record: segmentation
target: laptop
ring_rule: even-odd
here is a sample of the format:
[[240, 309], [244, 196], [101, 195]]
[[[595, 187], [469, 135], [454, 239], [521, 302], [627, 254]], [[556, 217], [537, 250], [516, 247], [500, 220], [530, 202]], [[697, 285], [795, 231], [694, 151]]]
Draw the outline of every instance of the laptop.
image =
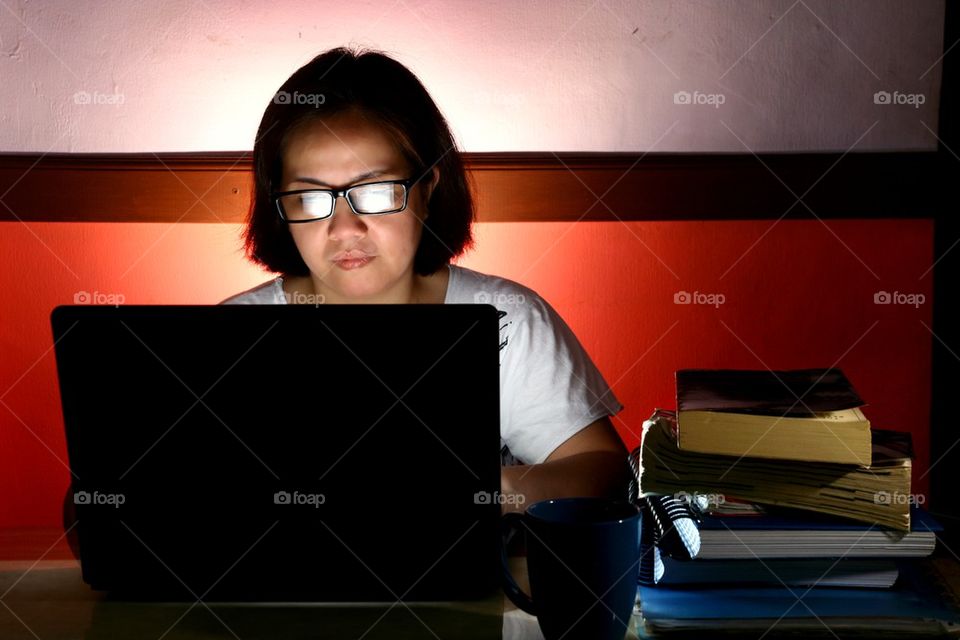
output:
[[83, 579], [93, 588], [131, 598], [186, 600], [355, 601], [362, 602], [441, 601], [485, 598], [498, 588], [500, 571], [499, 510], [499, 334], [496, 308], [485, 304], [447, 305], [59, 306], [51, 314]]

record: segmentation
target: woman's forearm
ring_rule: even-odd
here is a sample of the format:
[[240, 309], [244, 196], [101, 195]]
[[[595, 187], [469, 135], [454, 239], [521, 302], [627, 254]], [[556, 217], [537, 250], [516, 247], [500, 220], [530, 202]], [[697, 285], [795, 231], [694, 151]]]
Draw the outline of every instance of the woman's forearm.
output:
[[532, 503], [551, 498], [581, 496], [603, 496], [626, 499], [630, 470], [625, 453], [606, 451], [581, 453], [535, 465], [520, 465], [503, 467], [501, 473], [502, 511], [522, 511]]

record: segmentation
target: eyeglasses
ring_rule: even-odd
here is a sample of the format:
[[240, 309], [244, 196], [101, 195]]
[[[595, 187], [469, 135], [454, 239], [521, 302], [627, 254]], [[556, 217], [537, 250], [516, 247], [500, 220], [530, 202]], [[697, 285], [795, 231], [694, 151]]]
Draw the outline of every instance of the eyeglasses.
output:
[[404, 179], [369, 183], [352, 186], [342, 190], [318, 189], [298, 190], [274, 193], [273, 197], [281, 218], [288, 223], [302, 223], [329, 218], [333, 215], [337, 197], [344, 197], [355, 215], [383, 215], [400, 212], [406, 208], [409, 191], [417, 181], [413, 179]]

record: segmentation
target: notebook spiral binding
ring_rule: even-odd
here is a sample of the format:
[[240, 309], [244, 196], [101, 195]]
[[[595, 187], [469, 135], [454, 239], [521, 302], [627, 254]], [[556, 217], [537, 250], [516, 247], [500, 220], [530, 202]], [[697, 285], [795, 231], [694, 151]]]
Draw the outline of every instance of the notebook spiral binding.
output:
[[670, 495], [642, 495], [640, 485], [640, 467], [641, 445], [634, 449], [627, 458], [632, 472], [628, 488], [628, 498], [641, 509], [641, 560], [638, 580], [640, 584], [651, 585], [656, 584], [662, 576], [664, 571], [660, 554], [679, 560], [691, 560], [699, 553], [700, 543], [698, 526], [700, 521], [686, 501]]

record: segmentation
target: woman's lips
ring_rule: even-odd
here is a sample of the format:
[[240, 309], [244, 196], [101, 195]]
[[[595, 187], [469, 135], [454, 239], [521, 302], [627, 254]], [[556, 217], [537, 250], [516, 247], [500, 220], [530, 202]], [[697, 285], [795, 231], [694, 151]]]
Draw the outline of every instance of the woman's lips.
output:
[[344, 270], [351, 270], [363, 267], [370, 263], [376, 257], [374, 256], [362, 254], [357, 254], [334, 259], [334, 263], [340, 268]]

